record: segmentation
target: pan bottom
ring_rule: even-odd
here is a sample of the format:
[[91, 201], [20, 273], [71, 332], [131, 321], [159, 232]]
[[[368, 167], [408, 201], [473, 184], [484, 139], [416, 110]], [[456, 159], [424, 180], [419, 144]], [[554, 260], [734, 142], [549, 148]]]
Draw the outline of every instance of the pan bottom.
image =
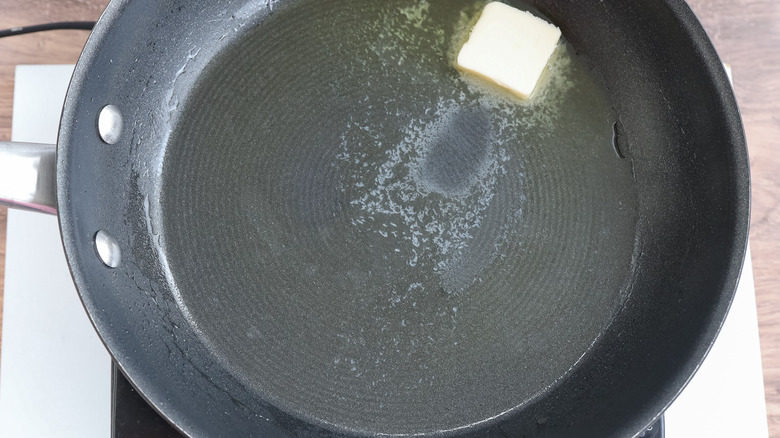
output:
[[167, 148], [162, 190], [163, 234], [168, 265], [192, 323], [225, 366], [261, 398], [294, 415], [337, 429], [371, 433], [415, 433], [453, 430], [492, 420], [535, 399], [564, 378], [586, 355], [619, 306], [630, 278], [637, 212], [630, 160], [617, 156], [611, 143], [615, 118], [603, 91], [572, 47], [560, 46], [539, 95], [525, 103], [460, 74], [452, 66], [453, 52], [467, 24], [484, 3], [396, 0], [385, 2], [294, 1], [245, 34], [211, 62], [191, 92]]

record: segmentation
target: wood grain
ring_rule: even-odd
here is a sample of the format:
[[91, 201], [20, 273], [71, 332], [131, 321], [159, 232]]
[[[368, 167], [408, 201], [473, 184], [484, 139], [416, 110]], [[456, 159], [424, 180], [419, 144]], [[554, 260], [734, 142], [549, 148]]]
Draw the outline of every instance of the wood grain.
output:
[[[780, 437], [780, 104], [780, 2], [773, 0], [689, 0], [690, 6], [699, 17], [723, 59], [732, 65], [735, 82], [735, 91], [742, 113], [750, 151], [752, 171], [752, 204], [751, 241], [761, 340], [770, 437]], [[14, 65], [19, 64], [37, 64], [75, 63], [87, 36], [85, 31], [54, 31], [44, 33], [0, 39], [0, 141], [10, 139]], [[0, 0], [0, 28], [57, 21], [97, 19], [106, 4], [107, 0]], [[3, 284], [6, 212], [0, 208], [0, 292]]]

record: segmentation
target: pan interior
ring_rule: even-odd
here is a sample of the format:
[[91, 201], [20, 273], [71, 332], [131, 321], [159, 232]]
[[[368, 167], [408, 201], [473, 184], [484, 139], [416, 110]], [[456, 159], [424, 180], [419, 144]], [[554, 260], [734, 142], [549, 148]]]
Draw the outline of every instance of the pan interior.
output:
[[557, 50], [541, 91], [529, 103], [518, 100], [455, 71], [452, 60], [469, 22], [484, 4], [468, 0], [436, 1], [401, 0], [341, 2], [323, 0], [291, 2], [241, 36], [209, 64], [181, 108], [183, 112], [167, 146], [162, 191], [163, 234], [167, 265], [192, 323], [224, 365], [260, 397], [294, 415], [339, 429], [387, 433], [429, 432], [461, 428], [490, 419], [530, 401], [564, 377], [587, 353], [621, 302], [630, 274], [636, 222], [636, 197], [630, 161], [619, 157], [612, 146], [614, 115], [601, 87], [573, 48], [564, 44]]

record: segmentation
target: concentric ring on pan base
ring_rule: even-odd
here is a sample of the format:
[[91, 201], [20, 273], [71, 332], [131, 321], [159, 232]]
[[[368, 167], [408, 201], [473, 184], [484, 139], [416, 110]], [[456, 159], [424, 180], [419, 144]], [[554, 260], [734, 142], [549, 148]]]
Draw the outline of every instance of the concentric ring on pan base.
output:
[[[447, 63], [447, 49], [461, 9], [470, 2], [430, 3], [428, 27], [401, 22], [403, 2], [304, 2], [268, 19], [211, 62], [183, 107], [182, 117], [168, 145], [162, 195], [167, 260], [194, 325], [228, 369], [262, 397], [294, 415], [337, 428], [373, 433], [414, 433], [461, 428], [491, 418], [527, 402], [558, 381], [583, 357], [609, 322], [629, 268], [634, 241], [635, 201], [629, 162], [617, 158], [610, 143], [612, 122], [608, 104], [577, 61], [558, 72], [573, 83], [535, 108], [492, 99], [463, 80]], [[440, 136], [448, 121], [476, 111], [489, 125], [491, 144], [475, 144], [487, 148], [485, 173], [496, 181], [471, 187], [469, 194], [450, 196], [417, 186], [410, 170]], [[482, 221], [456, 243], [465, 245], [462, 253], [450, 257], [435, 247], [412, 267], [408, 257], [416, 247], [407, 237], [415, 218], [368, 208], [360, 199], [386, 202], [386, 194], [412, 196], [409, 208], [442, 219], [437, 232], [451, 239], [465, 229], [451, 223], [472, 212]], [[473, 275], [459, 279], [463, 288], [447, 288], [435, 266], [478, 268]], [[393, 177], [380, 187], [376, 172], [391, 169]], [[534, 113], [545, 114], [545, 123], [525, 123]], [[486, 207], [474, 208], [476, 198], [486, 201]], [[393, 223], [399, 236], [383, 231]], [[404, 34], [391, 33], [400, 25]]]

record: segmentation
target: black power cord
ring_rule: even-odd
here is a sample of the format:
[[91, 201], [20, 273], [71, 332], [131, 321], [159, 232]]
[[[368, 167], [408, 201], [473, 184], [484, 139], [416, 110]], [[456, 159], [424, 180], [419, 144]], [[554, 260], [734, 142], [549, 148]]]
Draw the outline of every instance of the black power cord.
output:
[[59, 22], [11, 28], [11, 29], [0, 30], [0, 38], [5, 37], [43, 31], [56, 30], [92, 30], [96, 22], [88, 22], [82, 21], [80, 22]]

